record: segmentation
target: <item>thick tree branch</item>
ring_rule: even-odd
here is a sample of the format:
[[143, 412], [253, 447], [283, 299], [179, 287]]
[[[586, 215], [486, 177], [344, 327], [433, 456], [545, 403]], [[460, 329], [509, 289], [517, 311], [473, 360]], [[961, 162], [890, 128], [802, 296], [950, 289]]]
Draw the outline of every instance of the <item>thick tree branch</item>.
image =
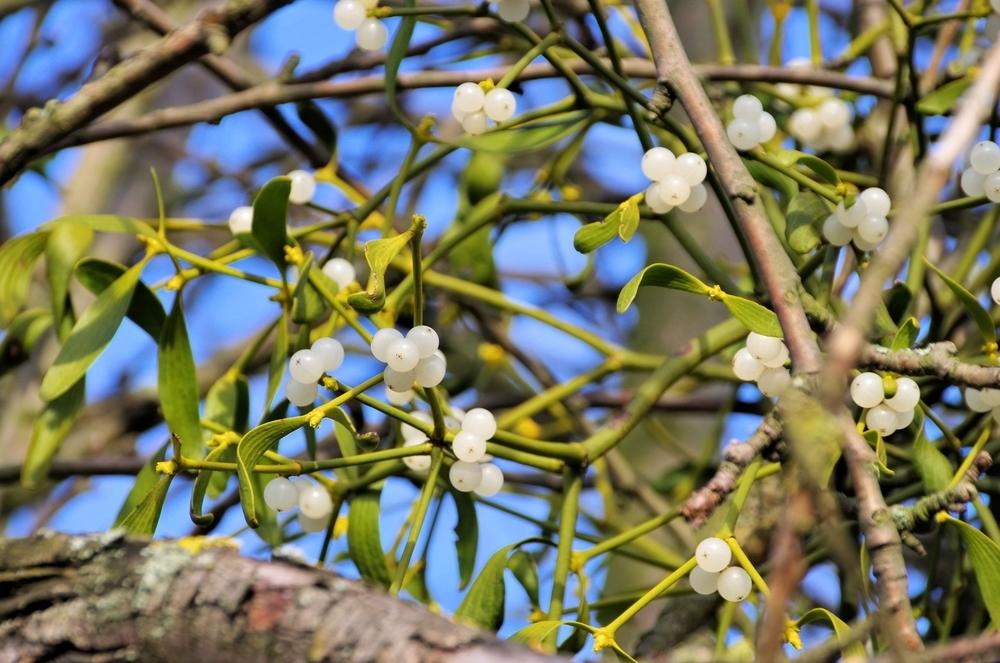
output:
[[242, 663], [265, 663], [276, 660], [326, 662], [414, 661], [503, 663], [514, 660], [530, 663], [563, 660], [530, 651], [468, 627], [455, 624], [417, 604], [399, 601], [378, 590], [322, 570], [284, 561], [265, 562], [241, 557], [233, 546], [205, 538], [149, 542], [124, 538], [119, 531], [90, 538], [50, 534], [0, 543], [0, 661], [113, 661], [140, 660], [152, 663], [182, 660]]
[[223, 51], [236, 34], [292, 0], [230, 0], [220, 7], [204, 11], [193, 21], [171, 32], [150, 46], [111, 68], [103, 76], [86, 84], [75, 94], [63, 102], [52, 100], [42, 109], [34, 109], [26, 113], [19, 127], [10, 133], [0, 144], [0, 184], [6, 184], [35, 158], [88, 123], [189, 62], [207, 53]]
[[867, 344], [863, 347], [858, 362], [860, 366], [890, 371], [909, 376], [935, 376], [952, 383], [979, 388], [987, 387], [1000, 388], [1000, 367], [976, 365], [960, 361], [954, 358], [957, 348], [949, 341], [931, 344], [918, 349], [891, 350], [883, 346]]

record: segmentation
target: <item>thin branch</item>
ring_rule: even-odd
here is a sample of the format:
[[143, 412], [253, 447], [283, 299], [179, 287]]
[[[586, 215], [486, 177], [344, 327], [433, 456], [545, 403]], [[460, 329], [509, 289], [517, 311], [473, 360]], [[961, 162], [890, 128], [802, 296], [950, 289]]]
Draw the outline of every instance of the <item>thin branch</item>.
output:
[[869, 344], [863, 347], [859, 360], [859, 365], [868, 368], [874, 368], [911, 376], [936, 376], [949, 382], [977, 388], [989, 387], [1000, 388], [1000, 367], [979, 365], [962, 362], [953, 357], [957, 350], [952, 342], [946, 341], [928, 345], [924, 348], [916, 349], [891, 350], [882, 346]]

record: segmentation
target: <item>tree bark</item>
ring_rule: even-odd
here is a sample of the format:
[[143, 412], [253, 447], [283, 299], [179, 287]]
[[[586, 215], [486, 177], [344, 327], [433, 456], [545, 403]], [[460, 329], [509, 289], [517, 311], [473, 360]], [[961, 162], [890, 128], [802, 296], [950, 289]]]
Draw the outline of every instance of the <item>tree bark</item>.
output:
[[486, 663], [515, 660], [530, 663], [565, 660], [534, 652], [434, 614], [421, 605], [398, 600], [378, 590], [322, 570], [290, 561], [261, 561], [240, 556], [236, 548], [218, 540], [199, 538], [150, 542], [112, 533], [85, 537], [48, 533], [29, 538], [0, 542], [0, 663], [144, 661], [148, 663], [186, 661], [249, 663], [274, 661], [347, 662], [373, 661]]

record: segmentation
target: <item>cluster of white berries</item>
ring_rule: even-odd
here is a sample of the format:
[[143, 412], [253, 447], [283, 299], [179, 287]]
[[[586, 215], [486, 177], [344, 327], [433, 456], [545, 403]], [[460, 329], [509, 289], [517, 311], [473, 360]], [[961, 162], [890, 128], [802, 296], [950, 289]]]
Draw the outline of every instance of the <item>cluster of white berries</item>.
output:
[[758, 388], [766, 397], [777, 397], [788, 387], [791, 381], [790, 371], [784, 365], [790, 357], [787, 347], [780, 338], [766, 336], [755, 332], [750, 332], [746, 340], [746, 345], [734, 355], [732, 364], [734, 373], [740, 380], [756, 382]]
[[994, 420], [1000, 423], [1000, 389], [990, 388], [977, 389], [973, 388], [966, 388], [964, 392], [966, 403], [971, 411], [979, 413], [991, 412]]
[[652, 182], [646, 190], [644, 195], [646, 204], [657, 214], [664, 214], [676, 207], [686, 212], [696, 212], [704, 206], [707, 200], [707, 190], [703, 182], [707, 174], [707, 165], [699, 155], [691, 152], [675, 156], [671, 150], [663, 147], [654, 147], [645, 152], [641, 161], [641, 172]]
[[385, 25], [380, 19], [368, 16], [368, 12], [377, 6], [379, 0], [337, 0], [334, 9], [334, 20], [337, 26], [346, 31], [355, 31], [355, 38], [357, 46], [363, 50], [372, 51], [383, 48], [388, 39], [388, 31]]
[[[311, 202], [316, 190], [316, 182], [312, 173], [304, 170], [293, 170], [286, 175], [290, 181], [289, 203], [303, 205]], [[252, 229], [253, 215], [253, 206], [240, 206], [233, 210], [228, 221], [229, 227], [233, 235], [250, 233]]]
[[825, 99], [817, 108], [800, 108], [793, 112], [789, 119], [788, 129], [792, 136], [801, 143], [818, 151], [829, 151], [840, 153], [849, 151], [854, 144], [855, 136], [852, 124], [853, 112], [850, 105], [842, 99], [832, 97]]
[[[486, 454], [486, 442], [496, 434], [497, 426], [494, 416], [487, 409], [475, 408], [463, 413], [460, 409], [452, 408], [453, 415], [444, 418], [448, 428], [459, 429], [452, 442], [452, 451], [457, 459], [449, 469], [449, 480], [455, 489], [462, 492], [473, 492], [482, 497], [491, 497], [501, 490], [504, 480], [502, 469], [490, 462], [492, 458]], [[407, 424], [402, 424], [401, 429], [405, 447], [417, 446], [426, 442], [428, 438], [421, 430]], [[402, 458], [405, 465], [414, 472], [425, 472], [430, 467], [431, 458], [425, 454]], [[433, 422], [430, 413], [418, 411], [413, 413], [414, 417], [428, 424]]]
[[889, 196], [882, 188], [872, 187], [861, 192], [854, 205], [847, 209], [841, 202], [836, 209], [825, 221], [822, 228], [824, 238], [834, 246], [844, 246], [852, 241], [859, 250], [866, 251], [874, 250], [888, 234], [889, 228], [887, 217], [891, 208], [891, 201]]
[[530, 0], [500, 0], [497, 3], [497, 14], [503, 20], [509, 22], [520, 22], [525, 20], [528, 16], [530, 12]]
[[454, 92], [451, 109], [453, 115], [467, 133], [477, 135], [484, 133], [489, 125], [489, 120], [499, 123], [510, 119], [516, 111], [516, 100], [513, 94], [507, 88], [493, 87], [487, 93], [479, 83], [467, 82], [459, 85]]
[[969, 196], [986, 196], [992, 203], [1000, 203], [1000, 145], [991, 141], [982, 141], [973, 146], [969, 158], [969, 167], [964, 170], [961, 176], [960, 182], [963, 192]]
[[865, 419], [867, 429], [877, 431], [881, 436], [885, 437], [908, 426], [913, 420], [915, 411], [920, 399], [919, 385], [909, 377], [900, 377], [895, 379], [896, 389], [895, 394], [890, 398], [885, 397], [883, 378], [874, 372], [863, 372], [853, 379], [850, 388], [851, 398], [855, 404], [868, 410]]
[[772, 140], [777, 130], [775, 118], [768, 112], [764, 110], [761, 102], [757, 97], [748, 94], [739, 96], [735, 101], [733, 107], [734, 118], [726, 127], [728, 137], [732, 144], [740, 151], [750, 150], [757, 145]]
[[732, 560], [732, 552], [727, 542], [715, 537], [710, 537], [701, 541], [696, 548], [695, 557], [697, 564], [689, 574], [689, 581], [693, 590], [699, 594], [708, 595], [718, 592], [726, 601], [737, 602], [745, 600], [752, 590], [752, 581], [748, 573], [740, 566], [729, 566]]
[[447, 365], [445, 356], [439, 349], [439, 338], [437, 333], [431, 326], [420, 325], [409, 330], [405, 336], [394, 328], [382, 328], [372, 337], [371, 348], [372, 355], [379, 361], [387, 364], [384, 374], [384, 381], [389, 402], [399, 405], [412, 401], [414, 395], [412, 388], [415, 384], [425, 388], [430, 388], [439, 385], [445, 376]]
[[345, 354], [342, 344], [334, 338], [322, 337], [315, 341], [309, 349], [300, 350], [293, 354], [289, 360], [289, 368], [290, 378], [285, 388], [285, 394], [290, 403], [299, 407], [308, 407], [315, 402], [318, 391], [317, 383], [324, 373], [336, 370], [343, 362]]
[[333, 503], [329, 493], [325, 488], [303, 477], [293, 480], [278, 475], [267, 483], [263, 493], [265, 504], [275, 511], [288, 511], [298, 506], [300, 511], [298, 519], [303, 532], [316, 532], [325, 528], [333, 509]]

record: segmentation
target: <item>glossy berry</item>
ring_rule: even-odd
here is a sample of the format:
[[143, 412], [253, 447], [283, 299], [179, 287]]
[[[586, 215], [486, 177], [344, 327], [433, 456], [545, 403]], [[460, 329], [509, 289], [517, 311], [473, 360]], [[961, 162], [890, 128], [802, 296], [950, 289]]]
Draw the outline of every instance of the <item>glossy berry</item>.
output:
[[304, 533], [312, 533], [326, 530], [329, 524], [329, 517], [315, 518], [310, 518], [301, 513], [300, 513], [297, 518], [299, 526]]
[[332, 500], [327, 490], [321, 486], [314, 484], [299, 491], [298, 501], [299, 507], [302, 513], [308, 517], [316, 519], [321, 518], [328, 517], [332, 511]]
[[891, 201], [889, 196], [883, 189], [876, 187], [864, 189], [859, 196], [859, 200], [864, 203], [868, 216], [885, 217], [889, 215], [891, 207]]
[[432, 327], [425, 325], [420, 325], [413, 328], [407, 333], [405, 338], [416, 346], [421, 359], [431, 357], [439, 349], [439, 337], [436, 331]]
[[849, 123], [832, 132], [828, 132], [828, 143], [831, 150], [837, 153], [844, 153], [848, 152], [853, 148], [855, 141], [855, 133], [853, 128]]
[[756, 146], [760, 140], [760, 134], [756, 120], [752, 121], [737, 118], [728, 124], [726, 128], [728, 138], [737, 150], [744, 151], [749, 150]]
[[867, 210], [863, 202], [857, 201], [839, 217], [841, 222], [845, 227], [852, 228], [856, 228], [865, 217], [868, 216]]
[[513, 94], [507, 88], [494, 88], [485, 94], [483, 109], [486, 115], [495, 122], [502, 122], [511, 118], [514, 114], [516, 110], [516, 100]]
[[883, 403], [872, 408], [866, 413], [865, 422], [867, 427], [871, 430], [877, 430], [884, 438], [896, 430], [897, 412]]
[[919, 387], [915, 381], [908, 377], [900, 377], [896, 379], [896, 392], [893, 397], [885, 400], [885, 404], [897, 412], [905, 412], [909, 410], [913, 410], [919, 402], [920, 398], [920, 392]]
[[[417, 472], [426, 472], [430, 467], [432, 458], [428, 455], [405, 456], [402, 460], [404, 464], [412, 471]], [[421, 437], [414, 437], [403, 442], [403, 447], [411, 447], [420, 445], [426, 442], [428, 438], [421, 434]]]
[[887, 219], [883, 216], [866, 216], [857, 227], [857, 234], [868, 243], [877, 244], [883, 240], [888, 234], [889, 226]]
[[840, 247], [847, 245], [851, 240], [853, 235], [852, 229], [843, 225], [840, 219], [835, 215], [830, 215], [824, 222], [822, 228], [822, 233], [824, 237], [831, 245]]
[[988, 388], [984, 388], [980, 390], [983, 401], [992, 408], [1000, 407], [1000, 389]]
[[645, 190], [644, 198], [646, 203], [655, 214], [666, 214], [672, 210], [673, 206], [666, 202], [660, 194], [660, 182], [654, 182]]
[[530, 4], [529, 0], [500, 0], [497, 7], [497, 13], [502, 20], [509, 22], [522, 22], [527, 18], [530, 12]]
[[962, 190], [967, 196], [978, 197], [985, 195], [985, 182], [986, 176], [976, 171], [970, 167], [963, 171], [960, 180], [960, 185]]
[[356, 280], [356, 271], [352, 263], [346, 259], [337, 257], [330, 260], [322, 267], [322, 271], [325, 275], [336, 283], [341, 290], [346, 288]]
[[972, 147], [969, 158], [970, 166], [977, 172], [984, 175], [988, 175], [1000, 170], [1000, 146], [991, 141], [981, 141]]
[[316, 182], [312, 173], [304, 170], [293, 170], [286, 175], [290, 180], [290, 185], [289, 202], [293, 204], [303, 205], [311, 201], [315, 193], [316, 187]]
[[723, 570], [730, 564], [732, 557], [732, 552], [728, 544], [724, 541], [716, 537], [710, 537], [701, 541], [696, 548], [694, 555], [698, 566], [705, 571], [712, 573], [717, 573]]
[[279, 476], [274, 478], [265, 485], [263, 494], [265, 503], [268, 507], [276, 511], [284, 511], [292, 509], [298, 503], [298, 490], [289, 479]]
[[230, 230], [233, 235], [248, 233], [252, 232], [253, 208], [249, 206], [242, 206], [234, 209], [230, 215], [228, 222]]
[[389, 403], [398, 407], [412, 402], [415, 397], [415, 394], [412, 389], [398, 392], [392, 389], [387, 385], [385, 388], [386, 398]]
[[689, 152], [680, 155], [676, 158], [675, 169], [676, 174], [681, 177], [692, 187], [702, 183], [707, 175], [707, 165], [703, 158], [693, 152]]
[[759, 115], [763, 114], [763, 106], [759, 99], [753, 95], [745, 94], [736, 98], [734, 102], [732, 111], [735, 118], [751, 121], [755, 121]]
[[716, 572], [708, 572], [699, 566], [695, 566], [689, 574], [688, 579], [693, 590], [697, 593], [703, 595], [709, 595], [714, 594], [717, 590], [720, 573]]
[[749, 382], [757, 380], [765, 369], [765, 366], [758, 359], [753, 356], [747, 348], [742, 348], [734, 354], [732, 365], [734, 373], [738, 379]]
[[765, 397], [778, 397], [788, 388], [791, 382], [791, 375], [788, 369], [783, 367], [767, 368], [762, 372], [757, 381], [758, 388]]
[[798, 109], [789, 117], [789, 130], [796, 139], [805, 144], [812, 144], [819, 138], [823, 129], [823, 125], [819, 117], [817, 112], [811, 109]]
[[313, 405], [318, 395], [318, 387], [315, 381], [308, 383], [301, 383], [291, 378], [285, 385], [285, 395], [289, 402], [298, 407], [307, 407]]
[[990, 289], [991, 297], [995, 304], [1000, 305], [1000, 277], [999, 277], [993, 281]]
[[467, 114], [462, 118], [461, 123], [465, 132], [471, 135], [479, 135], [486, 132], [488, 125], [488, 119], [485, 113], [481, 111], [475, 111]]
[[425, 388], [429, 388], [434, 387], [441, 383], [445, 376], [447, 367], [443, 354], [436, 353], [428, 357], [420, 360], [414, 372], [414, 379], [416, 383]]
[[825, 128], [832, 130], [837, 130], [851, 122], [851, 107], [844, 101], [837, 98], [829, 98], [818, 107], [817, 112], [819, 118]]
[[327, 337], [321, 337], [314, 342], [311, 347], [311, 351], [320, 358], [325, 372], [330, 372], [335, 370], [342, 365], [345, 356], [344, 349], [341, 343], [335, 339]]
[[387, 365], [383, 373], [383, 379], [386, 386], [396, 392], [403, 392], [411, 390], [416, 380], [415, 371], [398, 371]]
[[316, 383], [323, 374], [324, 370], [322, 358], [310, 350], [300, 350], [293, 354], [289, 361], [289, 371], [293, 379], [303, 384]]
[[969, 387], [964, 390], [964, 395], [968, 408], [974, 412], [982, 413], [991, 410], [992, 408], [981, 390]]
[[859, 233], [856, 227], [852, 232], [852, 241], [857, 248], [862, 251], [874, 251], [878, 246], [878, 242], [871, 242], [862, 237]]
[[766, 368], [777, 368], [782, 367], [790, 360], [790, 355], [786, 346], [782, 343], [778, 353], [774, 358], [761, 362]]
[[677, 206], [679, 209], [685, 212], [692, 213], [701, 210], [707, 202], [708, 194], [705, 184], [697, 184], [690, 189], [690, 194], [686, 201]]
[[367, 16], [367, 12], [365, 6], [357, 0], [338, 0], [334, 7], [334, 20], [337, 26], [344, 30], [352, 31], [355, 30], [363, 23]]
[[672, 151], [666, 148], [657, 146], [646, 151], [642, 158], [640, 166], [643, 174], [649, 179], [655, 181], [659, 181], [672, 174], [675, 166], [676, 158]]
[[780, 338], [767, 336], [754, 332], [750, 332], [747, 337], [746, 342], [746, 347], [755, 358], [761, 361], [768, 361], [778, 357], [784, 344]]
[[471, 462], [455, 461], [449, 470], [449, 479], [453, 487], [460, 492], [470, 492], [478, 488], [482, 479], [482, 466], [478, 463]]
[[482, 459], [486, 452], [486, 440], [469, 432], [463, 430], [456, 435], [452, 444], [452, 451], [459, 460], [471, 463], [478, 462]]
[[690, 194], [690, 186], [686, 180], [678, 175], [669, 175], [659, 182], [658, 192], [663, 201], [672, 206], [677, 206], [686, 201]]
[[759, 143], [765, 143], [771, 140], [777, 134], [777, 124], [774, 116], [767, 112], [760, 114], [756, 120], [758, 131]]
[[475, 489], [475, 493], [481, 497], [491, 497], [497, 494], [501, 489], [504, 482], [504, 478], [502, 470], [497, 466], [491, 463], [484, 463], [480, 465], [481, 469], [481, 478], [479, 486]]
[[896, 412], [896, 418], [895, 427], [897, 431], [908, 427], [913, 420], [915, 415], [915, 409], [911, 409], [903, 412]]
[[393, 342], [388, 348], [386, 353], [387, 363], [390, 368], [398, 372], [406, 372], [414, 370], [419, 362], [420, 358], [420, 352], [416, 344], [412, 341], [404, 338]]
[[[404, 422], [401, 426], [401, 433], [405, 441], [408, 440], [421, 438], [425, 440], [427, 437], [424, 432]], [[416, 411], [411, 413], [412, 417], [426, 424], [433, 424], [433, 418], [430, 413], [423, 411]]]
[[384, 23], [380, 20], [376, 18], [367, 18], [358, 26], [355, 36], [357, 45], [360, 49], [368, 51], [373, 51], [381, 49], [385, 46], [388, 36], [388, 31]]
[[730, 567], [721, 572], [718, 579], [718, 592], [726, 601], [737, 602], [745, 600], [749, 595], [752, 589], [752, 581], [748, 573], [742, 567]]
[[383, 363], [388, 363], [388, 351], [390, 346], [397, 341], [402, 340], [403, 336], [399, 331], [394, 328], [384, 328], [378, 330], [373, 336], [371, 343], [371, 352], [376, 359]]
[[485, 440], [491, 439], [495, 434], [497, 430], [497, 426], [496, 421], [492, 413], [483, 408], [473, 408], [467, 412], [462, 420], [462, 430], [470, 433]]
[[983, 184], [985, 195], [990, 202], [996, 203], [1000, 203], [1000, 172], [996, 172], [985, 177]]
[[884, 399], [884, 391], [883, 380], [878, 374], [871, 372], [864, 372], [853, 378], [850, 388], [851, 397], [854, 403], [858, 406], [865, 409], [873, 408], [881, 403]]
[[456, 109], [464, 113], [470, 113], [478, 111], [482, 109], [485, 102], [485, 93], [480, 85], [472, 82], [467, 82], [459, 85], [454, 92], [453, 102]]

